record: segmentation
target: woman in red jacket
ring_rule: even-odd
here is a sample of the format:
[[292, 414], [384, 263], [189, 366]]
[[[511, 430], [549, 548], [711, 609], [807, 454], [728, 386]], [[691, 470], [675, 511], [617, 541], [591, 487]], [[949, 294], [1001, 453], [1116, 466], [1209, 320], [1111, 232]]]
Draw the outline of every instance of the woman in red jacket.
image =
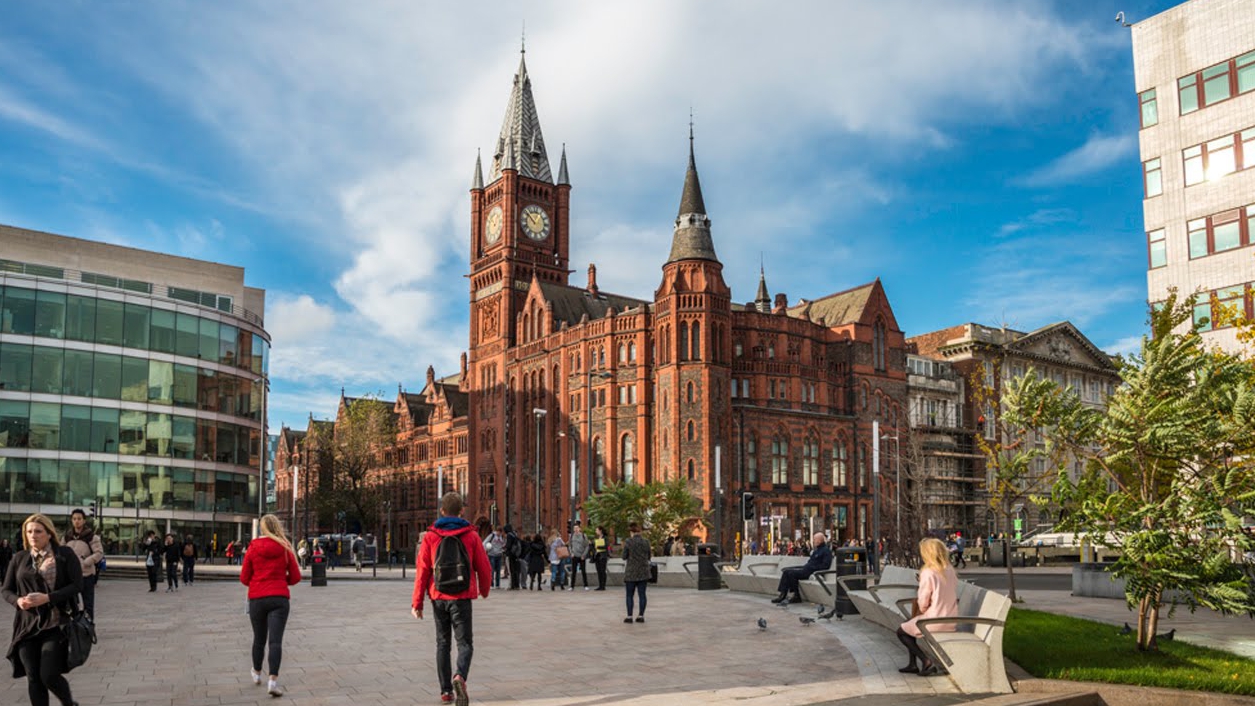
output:
[[282, 654], [282, 640], [290, 608], [290, 586], [300, 582], [300, 567], [293, 547], [285, 535], [280, 522], [274, 515], [264, 515], [259, 523], [262, 536], [254, 540], [245, 554], [239, 580], [248, 587], [249, 615], [253, 630], [251, 678], [255, 684], [261, 685], [262, 657], [269, 646], [269, 669], [268, 692], [271, 696], [282, 696], [284, 691], [277, 682]]

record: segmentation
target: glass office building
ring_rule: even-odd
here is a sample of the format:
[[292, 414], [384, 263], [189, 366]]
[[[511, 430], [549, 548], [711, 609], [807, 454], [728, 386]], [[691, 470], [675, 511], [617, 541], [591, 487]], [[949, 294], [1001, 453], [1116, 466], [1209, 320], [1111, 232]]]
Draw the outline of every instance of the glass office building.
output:
[[257, 513], [261, 473], [269, 337], [263, 327], [264, 290], [244, 286], [241, 268], [14, 228], [0, 225], [0, 536], [18, 538], [21, 519], [36, 511], [48, 514], [60, 526], [73, 508], [97, 509], [96, 527], [110, 553], [132, 554], [135, 540], [149, 530], [194, 536], [204, 547], [250, 536]]

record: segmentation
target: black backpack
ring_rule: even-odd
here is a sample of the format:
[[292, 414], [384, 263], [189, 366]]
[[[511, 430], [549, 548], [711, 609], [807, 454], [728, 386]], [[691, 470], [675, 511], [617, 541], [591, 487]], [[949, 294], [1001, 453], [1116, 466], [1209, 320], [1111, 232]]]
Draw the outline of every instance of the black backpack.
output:
[[521, 559], [526, 551], [523, 543], [516, 535], [510, 535], [509, 539], [510, 545], [510, 553], [513, 558], [517, 559]]
[[471, 568], [469, 555], [459, 535], [450, 535], [442, 538], [437, 548], [433, 569], [435, 587], [438, 592], [450, 595], [461, 594], [471, 587]]

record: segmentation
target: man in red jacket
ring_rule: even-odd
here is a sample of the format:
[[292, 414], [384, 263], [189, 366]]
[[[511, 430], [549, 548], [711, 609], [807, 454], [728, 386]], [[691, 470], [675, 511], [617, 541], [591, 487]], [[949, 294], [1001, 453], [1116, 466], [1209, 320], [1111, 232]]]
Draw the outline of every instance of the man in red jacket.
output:
[[[442, 702], [465, 706], [469, 703], [466, 682], [473, 653], [472, 599], [489, 595], [491, 579], [491, 566], [482, 544], [470, 523], [460, 517], [463, 510], [463, 500], [457, 492], [449, 492], [441, 498], [441, 516], [424, 535], [419, 550], [411, 613], [417, 619], [422, 620], [425, 597], [430, 596], [436, 621], [436, 662]], [[434, 569], [439, 545], [444, 538], [452, 536], [461, 539], [473, 573], [468, 587], [462, 592], [451, 594], [442, 593], [434, 582]], [[451, 630], [458, 644], [457, 672], [451, 675]]]

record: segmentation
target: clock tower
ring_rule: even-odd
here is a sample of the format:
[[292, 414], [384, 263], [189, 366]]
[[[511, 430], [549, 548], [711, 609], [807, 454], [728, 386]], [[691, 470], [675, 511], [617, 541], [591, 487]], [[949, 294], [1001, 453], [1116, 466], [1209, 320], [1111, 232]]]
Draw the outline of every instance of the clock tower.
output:
[[508, 351], [520, 343], [518, 320], [532, 282], [567, 286], [569, 271], [569, 182], [564, 148], [556, 181], [550, 167], [524, 56], [520, 59], [486, 181], [481, 158], [477, 156], [471, 191], [469, 362], [461, 387], [470, 394], [469, 464], [475, 479], [476, 504], [486, 516], [514, 521], [505, 498], [517, 496], [518, 490], [509, 486], [518, 469], [509, 468], [517, 450], [509, 448], [520, 430], [511, 428], [510, 418], [520, 413], [511, 391], [516, 388], [508, 367]]

